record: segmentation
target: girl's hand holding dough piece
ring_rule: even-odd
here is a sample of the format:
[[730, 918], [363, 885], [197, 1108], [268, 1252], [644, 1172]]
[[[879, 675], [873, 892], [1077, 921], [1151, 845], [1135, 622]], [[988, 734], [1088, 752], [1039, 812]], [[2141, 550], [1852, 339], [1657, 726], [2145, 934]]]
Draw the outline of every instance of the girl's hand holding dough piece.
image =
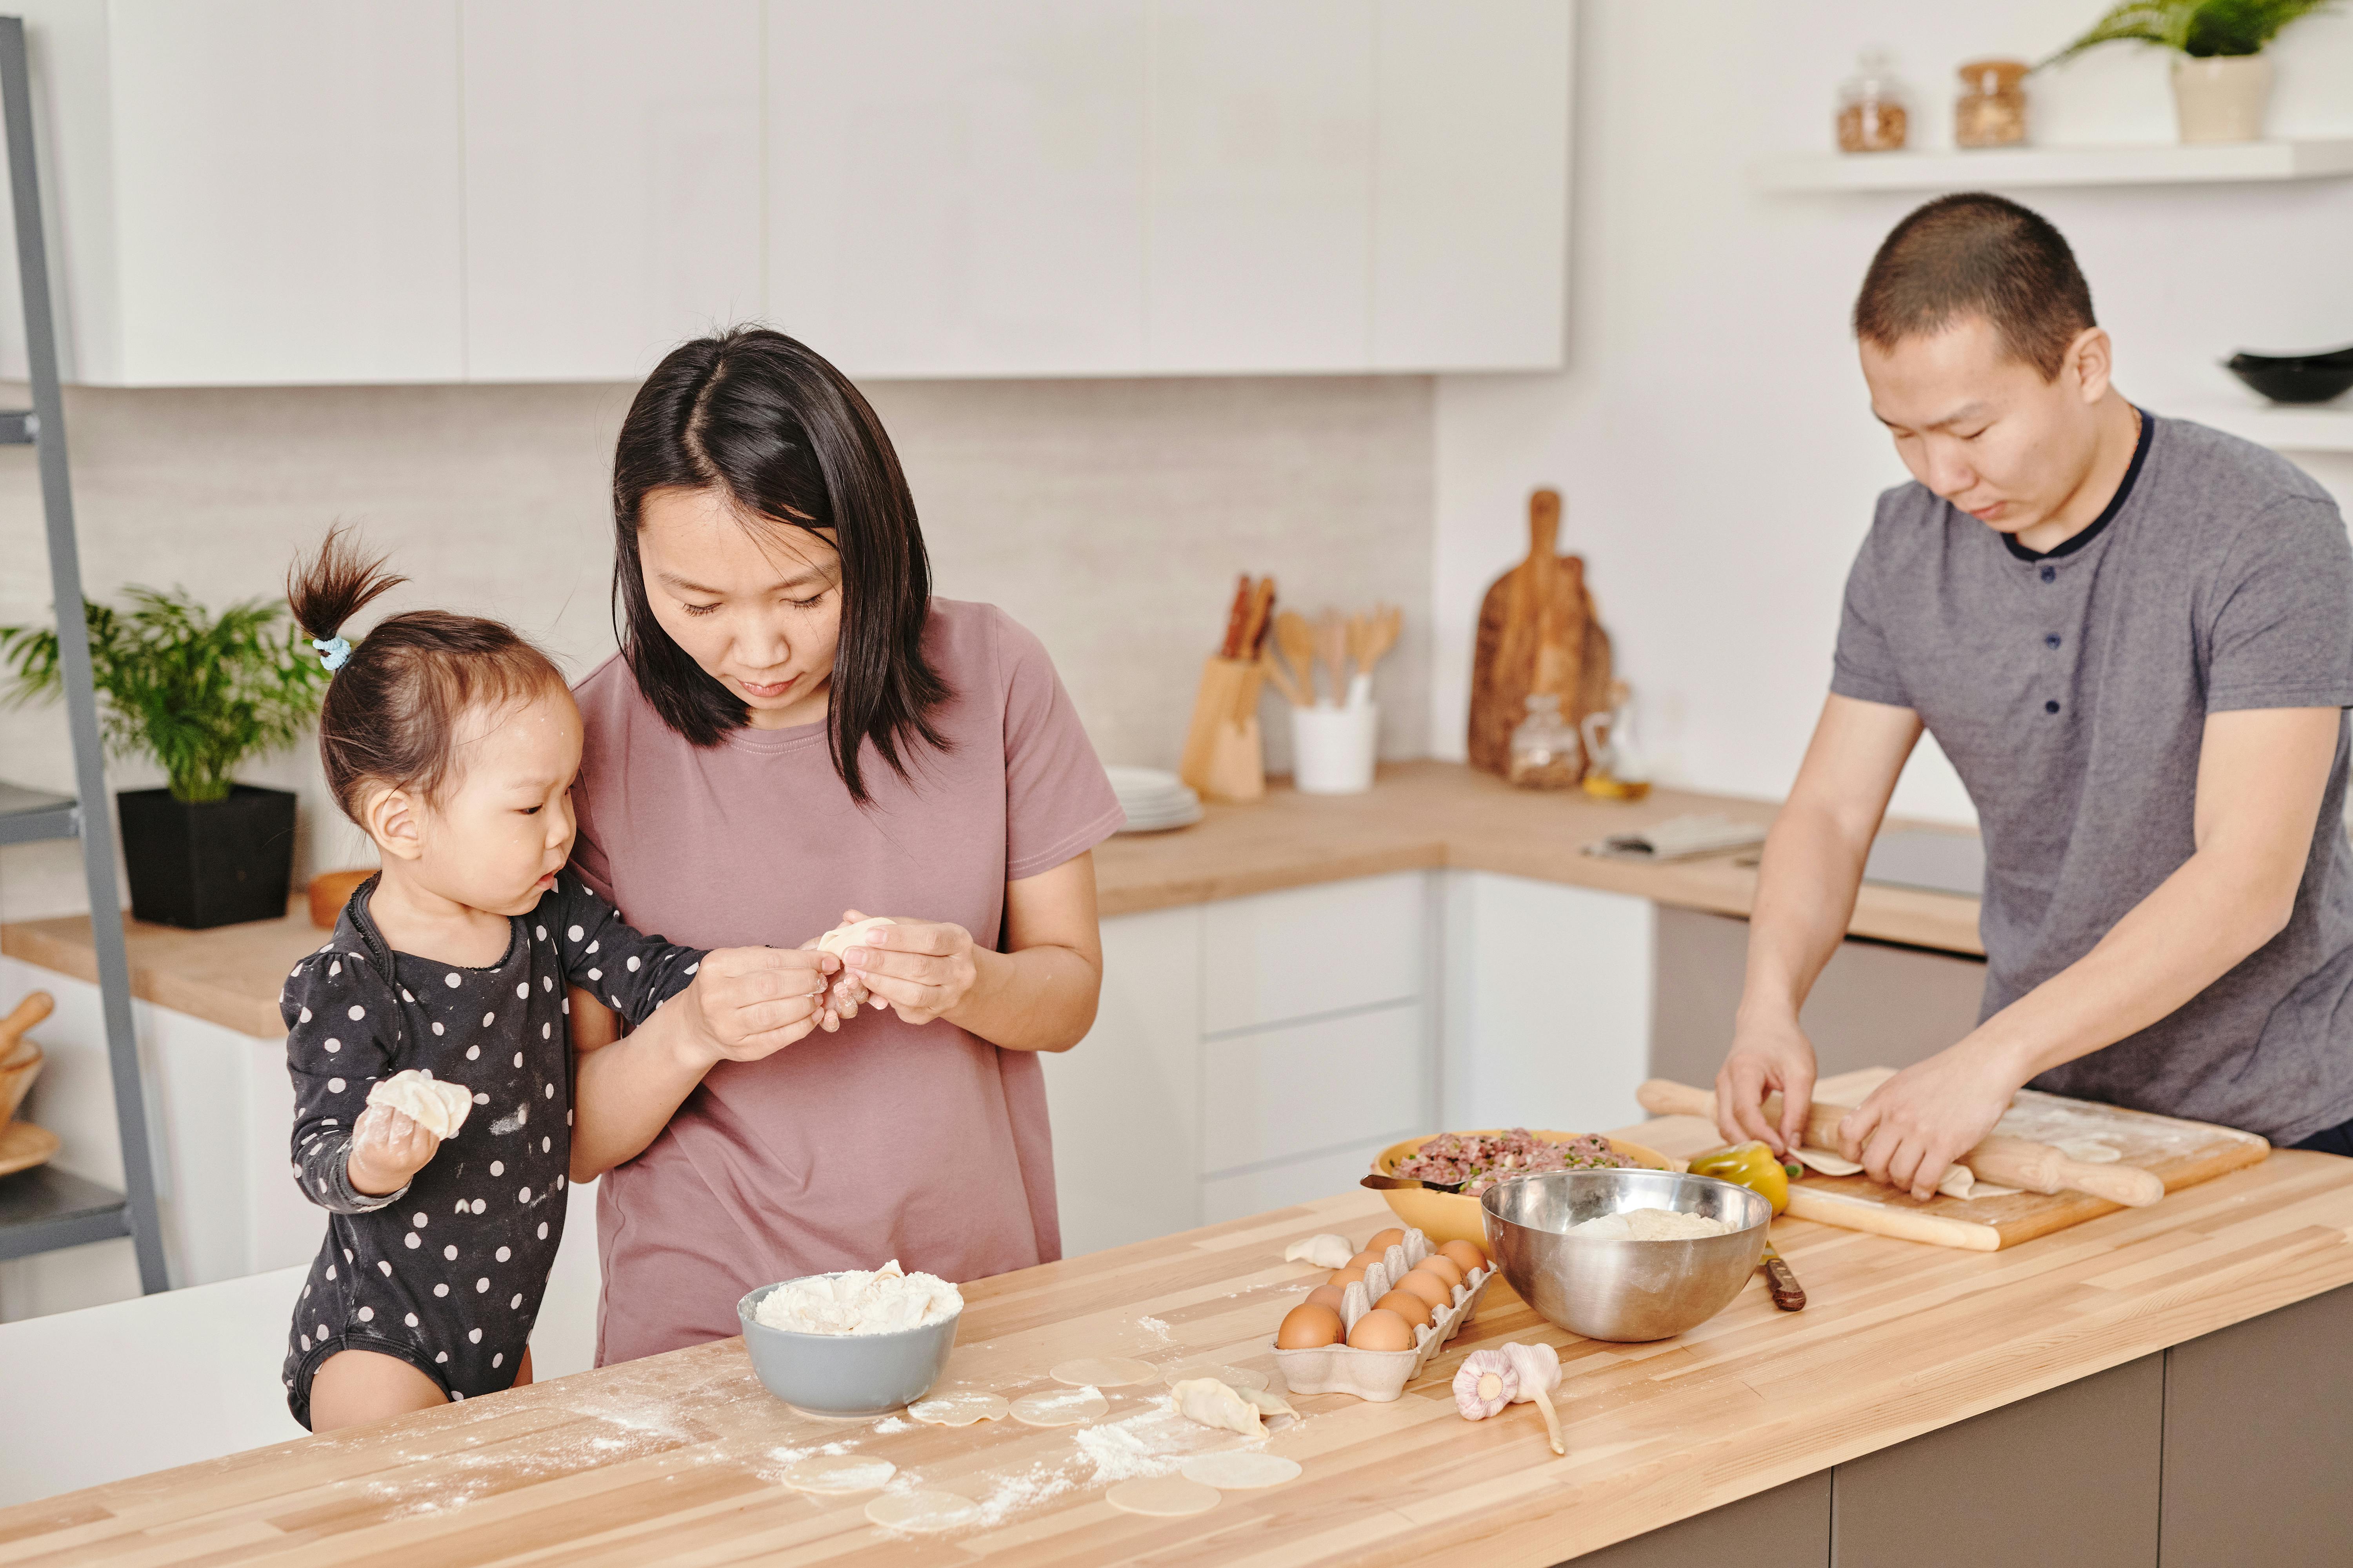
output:
[[[969, 993], [977, 977], [973, 941], [967, 930], [956, 924], [894, 918], [889, 925], [870, 925], [841, 955], [846, 977], [863, 988], [864, 999], [889, 1005], [908, 1024], [923, 1025], [955, 1009]], [[870, 919], [855, 910], [845, 911], [844, 924], [865, 921]]]
[[369, 1104], [353, 1122], [353, 1141], [346, 1163], [346, 1175], [353, 1190], [375, 1197], [399, 1190], [436, 1154], [440, 1139], [406, 1113], [385, 1103]]
[[713, 950], [702, 958], [694, 981], [681, 996], [688, 1001], [694, 1046], [706, 1055], [705, 1067], [719, 1060], [755, 1061], [798, 1041], [819, 1026], [828, 973], [839, 968], [839, 959], [812, 950], [756, 947]]

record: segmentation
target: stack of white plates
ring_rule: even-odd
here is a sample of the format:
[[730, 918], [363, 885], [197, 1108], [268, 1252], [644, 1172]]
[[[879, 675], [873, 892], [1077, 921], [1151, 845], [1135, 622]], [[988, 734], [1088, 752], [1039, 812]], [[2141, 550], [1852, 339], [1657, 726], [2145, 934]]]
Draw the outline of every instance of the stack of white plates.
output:
[[1154, 832], [1187, 826], [1201, 819], [1203, 813], [1197, 795], [1176, 775], [1161, 770], [1127, 766], [1111, 766], [1105, 769], [1126, 817], [1125, 832]]

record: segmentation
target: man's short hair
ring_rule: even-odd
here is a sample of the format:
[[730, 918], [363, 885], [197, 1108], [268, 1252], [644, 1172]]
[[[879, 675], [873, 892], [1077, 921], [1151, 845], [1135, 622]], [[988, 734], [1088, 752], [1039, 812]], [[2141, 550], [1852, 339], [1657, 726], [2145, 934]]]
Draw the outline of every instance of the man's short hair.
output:
[[1893, 229], [1873, 257], [1854, 305], [1852, 321], [1857, 337], [1883, 351], [1909, 337], [1936, 334], [1968, 316], [1981, 316], [1993, 326], [2006, 353], [2035, 367], [2047, 382], [2059, 374], [2068, 345], [2084, 330], [2095, 324], [2089, 288], [2063, 236], [2042, 216], [2003, 197], [1984, 192], [1941, 196], [1915, 209]]

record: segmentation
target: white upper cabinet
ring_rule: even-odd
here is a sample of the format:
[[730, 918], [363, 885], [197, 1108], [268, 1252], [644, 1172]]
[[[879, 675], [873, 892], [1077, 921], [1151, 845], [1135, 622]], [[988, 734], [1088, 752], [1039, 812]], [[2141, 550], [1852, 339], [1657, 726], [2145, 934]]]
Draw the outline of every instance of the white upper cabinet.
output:
[[760, 0], [668, 0], [655, 11], [640, 0], [462, 0], [464, 83], [465, 331], [468, 376], [476, 381], [619, 381], [638, 379], [675, 342], [763, 312]]
[[1371, 367], [1380, 370], [1542, 369], [1564, 363], [1573, 29], [1564, 0], [1380, 0], [1376, 25], [1378, 117], [1371, 271]]
[[1148, 368], [1177, 372], [1364, 370], [1370, 364], [1371, 263], [1377, 134], [1372, 0], [1155, 0], [1152, 7]]
[[78, 378], [132, 385], [454, 381], [463, 379], [459, 18], [453, 0], [114, 0], [105, 9], [111, 81], [107, 104], [52, 105], [55, 117], [111, 133], [114, 234], [111, 258], [77, 258], [70, 279], [111, 260], [115, 287], [92, 302], [117, 328], [81, 334], [90, 350]]
[[1144, 363], [1145, 22], [1143, 0], [768, 0], [768, 318], [858, 374], [885, 376], [1132, 374]]

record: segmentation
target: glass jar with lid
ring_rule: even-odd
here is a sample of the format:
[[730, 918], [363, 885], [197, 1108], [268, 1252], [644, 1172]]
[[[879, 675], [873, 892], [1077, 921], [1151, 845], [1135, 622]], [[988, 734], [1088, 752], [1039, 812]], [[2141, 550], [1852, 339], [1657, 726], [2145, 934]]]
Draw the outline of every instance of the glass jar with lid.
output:
[[1525, 700], [1526, 715], [1511, 733], [1507, 778], [1513, 785], [1536, 789], [1564, 789], [1577, 786], [1584, 772], [1584, 755], [1577, 728], [1562, 715], [1560, 696], [1555, 693], [1530, 693]]
[[1907, 94], [1893, 72], [1891, 58], [1884, 51], [1871, 51], [1861, 57], [1857, 73], [1841, 85], [1835, 125], [1839, 148], [1843, 153], [1866, 153], [1903, 150], [1908, 140]]
[[2023, 59], [1991, 58], [1968, 61], [1957, 68], [1961, 86], [1955, 106], [1955, 142], [1961, 148], [2000, 147], [2023, 143], [2027, 130], [2027, 103], [2023, 79], [2031, 68]]

